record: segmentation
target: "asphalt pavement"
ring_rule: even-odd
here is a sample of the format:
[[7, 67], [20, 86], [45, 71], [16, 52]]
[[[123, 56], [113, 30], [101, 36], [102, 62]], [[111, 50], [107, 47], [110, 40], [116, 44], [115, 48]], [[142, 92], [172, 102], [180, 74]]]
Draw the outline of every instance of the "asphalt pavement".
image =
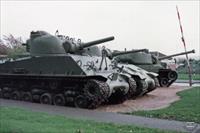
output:
[[[182, 80], [178, 79], [174, 82], [179, 83], [189, 83], [189, 80]], [[200, 84], [200, 80], [192, 80], [192, 83], [195, 84]]]
[[[180, 79], [176, 80], [173, 84], [174, 85], [185, 86], [189, 86], [189, 80], [178, 80]], [[200, 87], [200, 80], [192, 80], [192, 87]]]
[[[109, 112], [103, 112], [94, 110], [80, 109], [68, 107], [57, 106], [49, 105], [45, 105], [34, 103], [30, 103], [21, 101], [17, 101], [2, 99], [0, 99], [0, 106], [13, 107], [18, 107], [26, 109], [31, 111], [38, 112], [45, 112], [49, 114], [56, 115], [60, 115], [69, 118], [77, 119], [92, 120], [99, 122], [104, 122], [120, 124], [131, 125], [137, 125], [135, 126], [154, 128], [171, 130], [178, 131], [183, 131], [188, 132], [188, 123], [184, 122], [177, 121], [171, 120], [165, 120], [153, 118], [149, 118], [138, 116], [128, 115]], [[194, 124], [199, 128], [200, 128], [200, 124]]]

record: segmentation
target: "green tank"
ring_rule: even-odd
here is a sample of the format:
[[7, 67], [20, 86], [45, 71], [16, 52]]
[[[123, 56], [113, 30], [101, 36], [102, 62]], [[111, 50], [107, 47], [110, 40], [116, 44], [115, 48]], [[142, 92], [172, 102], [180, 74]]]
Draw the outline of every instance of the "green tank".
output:
[[168, 56], [166, 56], [158, 58], [150, 53], [148, 52], [133, 53], [124, 55], [117, 56], [116, 59], [120, 62], [133, 64], [150, 72], [153, 72], [158, 74], [158, 78], [160, 86], [163, 87], [168, 87], [176, 80], [178, 76], [177, 72], [166, 67], [167, 66], [166, 64], [161, 62], [162, 60], [167, 59], [172, 57], [187, 54], [196, 52], [193, 49], [192, 51], [184, 52]]
[[110, 37], [86, 43], [79, 42], [75, 42], [69, 39], [63, 38], [60, 36], [55, 36], [43, 31], [37, 31], [35, 32], [31, 32], [29, 40], [24, 44], [29, 52], [25, 57], [14, 60], [10, 60], [0, 63], [0, 96], [4, 98], [18, 100], [33, 102], [39, 102], [43, 104], [51, 104], [64, 106], [65, 105], [72, 105], [81, 108], [96, 108], [100, 105], [108, 101], [110, 97], [118, 91], [124, 95], [128, 93], [130, 86], [135, 87], [129, 80], [131, 75], [120, 73], [113, 69], [113, 63], [109, 60], [105, 60], [100, 56], [85, 55], [84, 51], [95, 45], [113, 40], [115, 37]]

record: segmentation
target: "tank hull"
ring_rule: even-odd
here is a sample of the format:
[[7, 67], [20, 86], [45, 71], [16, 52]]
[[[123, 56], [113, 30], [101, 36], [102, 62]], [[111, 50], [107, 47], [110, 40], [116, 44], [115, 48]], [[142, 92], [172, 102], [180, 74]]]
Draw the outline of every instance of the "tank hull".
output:
[[[103, 66], [101, 71], [94, 68], [93, 63], [99, 59], [97, 58], [69, 54], [67, 55], [45, 56], [28, 57], [22, 58], [12, 61], [7, 61], [0, 64], [0, 91], [1, 97], [10, 99], [44, 103], [46, 104], [65, 105], [71, 105], [82, 108], [96, 108], [103, 103], [108, 102], [109, 98], [113, 96], [119, 89], [124, 98], [127, 92], [128, 94], [129, 84], [124, 77], [125, 75], [120, 74], [113, 70], [108, 68], [106, 71]], [[32, 100], [25, 100], [25, 95], [26, 98]], [[98, 63], [94, 66], [98, 66], [99, 60]], [[122, 99], [118, 98], [119, 102]], [[114, 100], [117, 101], [117, 99]]]
[[159, 65], [137, 65], [140, 67], [148, 71], [157, 73], [158, 75], [159, 85], [162, 87], [168, 87], [177, 80], [178, 76], [177, 72], [173, 70], [169, 69], [166, 69]]
[[[103, 80], [99, 77], [79, 76], [66, 76], [57, 74], [53, 75], [43, 74], [45, 75], [27, 74], [2, 74], [1, 72], [0, 77], [1, 85], [0, 83], [1, 93], [1, 97], [4, 98], [16, 100], [20, 100], [32, 102], [39, 102], [44, 104], [65, 105], [70, 105], [85, 108], [96, 108], [102, 103], [104, 98], [99, 95], [101, 97], [94, 97], [86, 95], [86, 93], [90, 93], [85, 87], [87, 83], [88, 82], [92, 80], [96, 80], [106, 85], [105, 80]], [[85, 106], [81, 105], [76, 105], [78, 101], [76, 101], [77, 96], [82, 96], [86, 98], [85, 100], [86, 100], [84, 104], [86, 104]], [[65, 101], [55, 102], [62, 98], [57, 95], [61, 95]], [[41, 98], [48, 94], [49, 98], [47, 96], [46, 101]], [[52, 100], [48, 102], [47, 103], [48, 100]], [[29, 94], [29, 96], [26, 95]], [[18, 95], [15, 94], [17, 93]]]
[[67, 55], [63, 56], [53, 56], [31, 57], [21, 58], [17, 60], [13, 61], [8, 61], [0, 64], [0, 87], [1, 97], [10, 99], [21, 100], [44, 103], [48, 104], [63, 105], [71, 105], [83, 108], [96, 108], [102, 103], [106, 102], [111, 93], [109, 87], [107, 77], [100, 75], [87, 75], [85, 71], [81, 68], [71, 56]]
[[129, 73], [127, 74], [131, 75], [132, 79], [135, 80], [137, 88], [136, 87], [136, 91], [134, 95], [132, 96], [135, 97], [141, 95], [143, 95], [150, 92], [154, 90], [158, 87], [158, 85], [156, 81], [157, 81], [158, 75], [156, 73], [152, 73], [145, 71], [145, 70], [134, 65], [128, 64], [119, 63], [119, 64], [117, 65], [125, 67], [123, 69], [124, 74], [125, 73]]

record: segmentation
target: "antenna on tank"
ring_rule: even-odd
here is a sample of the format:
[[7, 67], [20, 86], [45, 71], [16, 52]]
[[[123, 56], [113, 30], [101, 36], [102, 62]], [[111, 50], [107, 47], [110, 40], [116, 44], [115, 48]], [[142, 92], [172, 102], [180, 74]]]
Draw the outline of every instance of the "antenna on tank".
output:
[[59, 33], [58, 28], [55, 33], [55, 36], [59, 35]]

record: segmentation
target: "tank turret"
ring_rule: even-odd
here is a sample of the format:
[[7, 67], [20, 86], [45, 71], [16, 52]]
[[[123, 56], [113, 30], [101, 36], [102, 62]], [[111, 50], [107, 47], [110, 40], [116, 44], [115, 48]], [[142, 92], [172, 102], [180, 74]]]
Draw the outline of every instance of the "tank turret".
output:
[[27, 53], [28, 52], [30, 52], [30, 55], [33, 56], [39, 56], [57, 54], [65, 54], [65, 51], [62, 45], [62, 41], [57, 37], [50, 34], [44, 31], [35, 31], [37, 32], [32, 31], [30, 35], [30, 40], [29, 38], [25, 44], [22, 44], [26, 46]]
[[45, 55], [45, 56], [54, 54], [58, 55], [59, 54], [73, 53], [77, 53], [86, 48], [96, 45], [106, 42], [114, 40], [114, 38], [113, 36], [97, 40], [85, 43], [81, 43], [81, 41], [75, 42], [73, 40], [64, 38], [66, 39], [61, 38], [62, 35], [55, 36], [48, 33], [44, 31], [39, 31], [33, 32], [32, 30], [30, 37], [30, 39], [24, 44], [22, 45], [26, 45], [27, 51], [28, 52], [30, 52], [30, 55], [34, 56], [38, 56]]
[[118, 52], [114, 52], [112, 53], [112, 57], [115, 57], [119, 55], [123, 55], [131, 53], [144, 52], [148, 53], [148, 49], [139, 49], [137, 50], [124, 51]]
[[159, 57], [158, 60], [161, 60], [159, 61], [166, 59], [177, 56], [186, 54], [195, 53], [195, 50], [190, 50], [192, 51], [188, 51], [175, 54], [169, 55], [170, 56]]

